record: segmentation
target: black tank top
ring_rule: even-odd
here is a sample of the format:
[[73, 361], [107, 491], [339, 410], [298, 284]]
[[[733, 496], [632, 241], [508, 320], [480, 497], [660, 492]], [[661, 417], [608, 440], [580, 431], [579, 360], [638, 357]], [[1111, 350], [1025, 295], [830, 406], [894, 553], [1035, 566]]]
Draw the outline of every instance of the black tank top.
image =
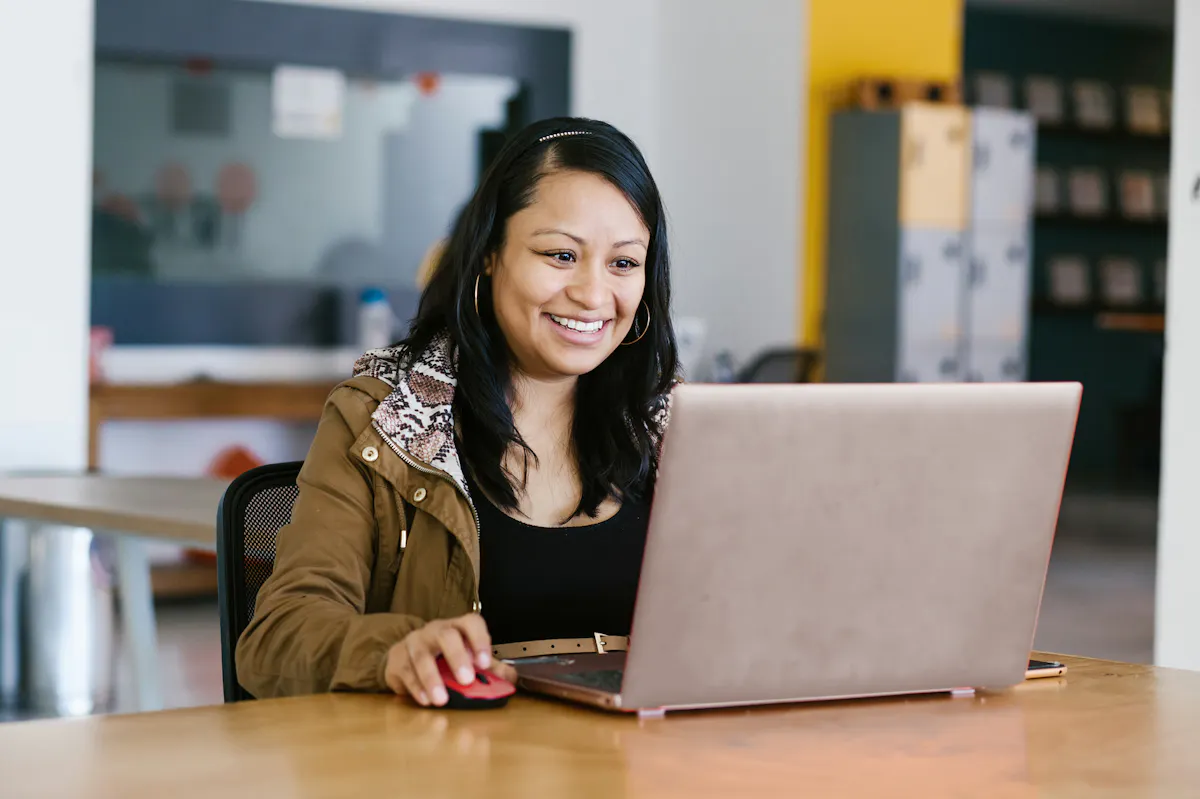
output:
[[589, 638], [594, 634], [629, 635], [649, 518], [649, 503], [629, 500], [608, 520], [580, 527], [537, 527], [509, 517], [487, 499], [473, 481], [469, 486], [479, 515], [481, 562], [480, 602], [494, 644], [558, 638]]

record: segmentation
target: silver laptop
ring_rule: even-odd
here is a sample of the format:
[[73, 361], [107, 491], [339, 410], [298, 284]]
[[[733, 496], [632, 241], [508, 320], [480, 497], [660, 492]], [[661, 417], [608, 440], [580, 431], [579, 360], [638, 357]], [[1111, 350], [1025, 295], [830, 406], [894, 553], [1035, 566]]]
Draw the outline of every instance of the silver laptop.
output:
[[690, 709], [1008, 687], [1025, 677], [1081, 398], [1078, 383], [936, 385], [684, 385], [677, 388], [652, 510], [628, 652], [516, 661], [522, 688], [613, 710]]

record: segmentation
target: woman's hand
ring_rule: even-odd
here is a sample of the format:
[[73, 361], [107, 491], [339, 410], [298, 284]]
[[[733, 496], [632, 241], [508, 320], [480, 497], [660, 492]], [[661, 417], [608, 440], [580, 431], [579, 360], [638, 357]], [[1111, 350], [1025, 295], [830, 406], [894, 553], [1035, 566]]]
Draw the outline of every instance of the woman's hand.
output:
[[444, 706], [448, 700], [448, 694], [439, 674], [436, 661], [439, 656], [443, 657], [461, 685], [474, 683], [476, 669], [488, 669], [503, 679], [516, 682], [516, 671], [509, 665], [492, 659], [490, 636], [483, 618], [477, 614], [469, 614], [451, 619], [435, 620], [412, 632], [388, 651], [385, 677], [389, 688], [397, 694], [408, 694], [421, 706]]

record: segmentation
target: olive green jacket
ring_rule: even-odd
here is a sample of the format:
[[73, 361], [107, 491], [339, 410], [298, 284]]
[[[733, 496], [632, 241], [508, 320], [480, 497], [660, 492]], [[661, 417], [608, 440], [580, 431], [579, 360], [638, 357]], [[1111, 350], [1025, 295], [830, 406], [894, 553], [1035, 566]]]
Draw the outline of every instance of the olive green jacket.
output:
[[[355, 376], [332, 391], [298, 480], [299, 494], [290, 523], [279, 532], [274, 571], [258, 594], [254, 617], [238, 642], [236, 653], [237, 680], [252, 694], [259, 698], [340, 690], [387, 691], [384, 676], [388, 649], [428, 621], [479, 611], [479, 526], [455, 445], [452, 406], [456, 381], [449, 339], [444, 337], [406, 369], [398, 349], [375, 350], [359, 360]], [[670, 400], [664, 396], [654, 409], [660, 430], [666, 427]]]

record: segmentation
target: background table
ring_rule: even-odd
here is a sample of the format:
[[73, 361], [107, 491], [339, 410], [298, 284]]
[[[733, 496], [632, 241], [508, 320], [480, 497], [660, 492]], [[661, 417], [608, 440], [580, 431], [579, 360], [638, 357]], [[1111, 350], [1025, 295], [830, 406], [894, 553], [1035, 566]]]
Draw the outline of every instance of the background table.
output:
[[[88, 467], [91, 472], [101, 468], [103, 429], [111, 421], [168, 421], [206, 419], [255, 419], [283, 422], [317, 424], [326, 400], [338, 381], [331, 378], [327, 380], [296, 382], [232, 382], [203, 379], [164, 384], [94, 383], [90, 386]], [[155, 567], [151, 569], [152, 585], [156, 596], [210, 596], [215, 593], [216, 565], [205, 561], [189, 561], [176, 565]]]
[[423, 710], [386, 696], [328, 695], [157, 713], [0, 725], [0, 766], [4, 791], [16, 796], [127, 797], [289, 796], [556, 797], [614, 799], [618, 797], [889, 796], [944, 797], [1189, 796], [1200, 788], [1200, 674], [1063, 657], [1071, 667], [1067, 678], [1030, 681], [1008, 692], [961, 699], [945, 695], [682, 714], [642, 721], [540, 699], [518, 697], [500, 711]]
[[158, 684], [157, 639], [149, 563], [138, 535], [214, 550], [216, 513], [227, 482], [208, 478], [149, 478], [90, 475], [48, 475], [44, 476], [0, 477], [0, 521], [6, 518], [90, 528], [95, 532], [115, 534], [117, 542], [119, 587], [141, 710], [151, 710], [163, 707]]

